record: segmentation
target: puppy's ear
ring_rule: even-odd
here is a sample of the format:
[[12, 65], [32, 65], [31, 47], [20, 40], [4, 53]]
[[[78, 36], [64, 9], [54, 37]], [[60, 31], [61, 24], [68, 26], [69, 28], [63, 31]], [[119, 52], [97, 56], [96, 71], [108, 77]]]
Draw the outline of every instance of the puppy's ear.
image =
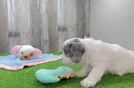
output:
[[22, 45], [18, 45], [14, 47], [13, 47], [11, 51], [12, 54], [16, 56], [17, 56], [18, 52], [23, 46]]
[[41, 50], [40, 50], [36, 48], [35, 47], [34, 54], [35, 54], [39, 57], [37, 58], [42, 58], [42, 54]]
[[72, 44], [71, 49], [71, 53], [72, 51], [73, 56], [78, 57], [80, 57], [85, 51], [85, 49], [82, 44], [78, 43], [74, 44]]
[[74, 44], [72, 44], [71, 48], [72, 58], [71, 58], [73, 62], [77, 63], [81, 61], [81, 58], [83, 54], [85, 51], [85, 49], [82, 44], [78, 43]]
[[74, 39], [71, 43], [67, 44], [63, 47], [64, 53], [67, 55], [65, 56], [72, 57], [73, 56], [73, 52], [72, 54], [73, 51], [73, 48], [75, 48], [74, 45], [79, 44], [80, 44], [80, 41], [78, 39]]

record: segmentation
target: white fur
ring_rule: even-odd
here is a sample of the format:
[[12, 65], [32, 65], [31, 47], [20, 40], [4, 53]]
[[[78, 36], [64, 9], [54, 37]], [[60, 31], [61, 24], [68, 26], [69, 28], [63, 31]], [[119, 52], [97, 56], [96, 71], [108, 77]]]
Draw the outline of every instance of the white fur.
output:
[[[91, 38], [86, 38], [84, 39], [79, 39], [82, 44], [83, 44], [85, 48], [85, 52], [79, 64], [83, 64], [85, 65], [81, 71], [79, 73], [78, 71], [78, 76], [81, 77], [87, 76], [82, 82], [81, 80], [81, 85], [86, 88], [93, 87], [101, 78], [105, 73], [110, 73], [120, 75], [120, 76], [126, 73], [129, 73], [134, 72], [134, 52], [125, 48], [124, 48], [117, 44], [111, 44], [103, 42], [99, 40], [95, 40]], [[71, 59], [67, 57], [63, 54], [63, 62], [66, 63], [72, 63]], [[64, 45], [65, 45], [71, 42], [74, 39], [70, 39], [66, 41], [65, 41]]]

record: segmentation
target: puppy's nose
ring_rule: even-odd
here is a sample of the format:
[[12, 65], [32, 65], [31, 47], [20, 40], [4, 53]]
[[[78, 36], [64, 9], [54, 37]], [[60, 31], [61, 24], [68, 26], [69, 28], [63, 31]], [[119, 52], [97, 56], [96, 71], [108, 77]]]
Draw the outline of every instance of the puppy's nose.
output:
[[63, 55], [59, 56], [60, 61], [64, 62], [63, 61], [63, 56], [61, 56]]

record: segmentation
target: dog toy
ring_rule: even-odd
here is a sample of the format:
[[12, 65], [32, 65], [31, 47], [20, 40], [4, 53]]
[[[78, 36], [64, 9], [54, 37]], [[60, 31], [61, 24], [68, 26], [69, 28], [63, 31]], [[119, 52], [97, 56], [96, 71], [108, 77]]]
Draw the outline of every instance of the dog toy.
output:
[[42, 53], [39, 49], [35, 48], [30, 45], [18, 45], [14, 47], [13, 47], [11, 51], [12, 55], [13, 55], [17, 57], [18, 57], [23, 60], [29, 60], [35, 58], [33, 57], [41, 58], [42, 57]]
[[39, 81], [43, 83], [54, 83], [58, 82], [63, 79], [68, 79], [76, 77], [76, 75], [71, 68], [67, 67], [58, 67], [58, 68], [53, 70], [45, 69], [41, 69], [36, 72], [35, 75], [38, 80]]

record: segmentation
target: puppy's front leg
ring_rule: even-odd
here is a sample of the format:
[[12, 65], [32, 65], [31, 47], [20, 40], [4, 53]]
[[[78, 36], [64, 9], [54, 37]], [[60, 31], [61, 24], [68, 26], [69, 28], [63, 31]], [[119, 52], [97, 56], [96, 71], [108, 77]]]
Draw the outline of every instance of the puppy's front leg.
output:
[[83, 77], [87, 76], [91, 69], [91, 67], [87, 65], [88, 66], [84, 66], [81, 70], [76, 73], [77, 77]]
[[93, 67], [91, 71], [87, 77], [82, 81], [81, 80], [81, 85], [86, 88], [93, 87], [94, 87], [96, 83], [100, 80], [103, 75], [105, 71], [105, 67], [103, 66], [97, 66]]

